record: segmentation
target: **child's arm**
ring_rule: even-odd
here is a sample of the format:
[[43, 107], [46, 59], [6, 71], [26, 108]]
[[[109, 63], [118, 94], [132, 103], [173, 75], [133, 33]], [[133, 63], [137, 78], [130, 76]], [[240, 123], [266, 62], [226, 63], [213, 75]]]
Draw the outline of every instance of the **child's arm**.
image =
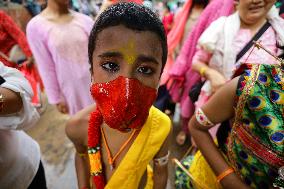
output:
[[79, 189], [84, 188], [90, 188], [90, 179], [89, 162], [87, 150], [87, 134], [89, 115], [95, 108], [95, 105], [90, 105], [90, 106], [77, 113], [75, 116], [71, 117], [66, 126], [66, 133], [68, 137], [73, 143], [75, 147], [76, 151], [75, 156], [75, 164]]
[[[161, 148], [154, 158], [154, 174], [153, 179], [154, 181], [154, 185], [153, 189], [165, 189], [167, 184], [168, 174], [168, 170], [169, 152], [169, 142], [171, 138], [172, 132], [171, 130], [167, 138], [164, 142]], [[164, 164], [163, 162], [164, 160]], [[158, 162], [159, 161], [161, 162]]]
[[[212, 127], [202, 125], [197, 121], [195, 116], [193, 116], [189, 124], [189, 129], [192, 136], [196, 142], [198, 147], [214, 172], [217, 176], [219, 175], [229, 168], [229, 166], [218, 149], [208, 131]], [[201, 108], [206, 116], [212, 123], [216, 124], [229, 119], [234, 116], [234, 106], [235, 96], [238, 80], [238, 78], [236, 78], [220, 89], [205, 105]], [[249, 187], [244, 184], [238, 177], [235, 173], [231, 173], [223, 179], [221, 181], [222, 186], [226, 189], [248, 189]]]

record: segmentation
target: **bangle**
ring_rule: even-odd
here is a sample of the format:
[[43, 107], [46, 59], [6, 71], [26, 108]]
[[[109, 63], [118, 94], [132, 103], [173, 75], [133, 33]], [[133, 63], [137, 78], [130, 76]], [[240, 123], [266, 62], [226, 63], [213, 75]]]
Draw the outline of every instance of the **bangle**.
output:
[[202, 110], [201, 108], [198, 108], [195, 114], [196, 119], [199, 124], [206, 127], [210, 127], [214, 126], [214, 123], [211, 122]]
[[205, 71], [208, 69], [206, 67], [202, 67], [199, 71], [200, 75], [203, 77], [204, 77]]
[[89, 188], [85, 186], [80, 189], [89, 189]]
[[219, 175], [218, 174], [217, 181], [219, 183], [221, 183], [219, 182], [227, 176], [234, 172], [234, 169], [231, 167], [229, 168], [223, 172]]
[[0, 93], [0, 113], [3, 112], [4, 106], [4, 95]]

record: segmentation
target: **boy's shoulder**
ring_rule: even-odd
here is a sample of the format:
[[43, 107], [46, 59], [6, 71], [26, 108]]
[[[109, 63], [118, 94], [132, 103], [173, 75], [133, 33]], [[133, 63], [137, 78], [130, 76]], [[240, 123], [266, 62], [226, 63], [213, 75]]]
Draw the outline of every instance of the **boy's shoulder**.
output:
[[93, 104], [83, 109], [74, 115], [67, 121], [65, 130], [68, 137], [73, 141], [81, 141], [85, 138], [87, 138], [88, 125], [89, 117], [90, 113], [94, 111], [96, 106], [97, 105]]
[[153, 120], [155, 124], [159, 125], [159, 128], [161, 128], [165, 129], [170, 130], [171, 126], [171, 120], [168, 115], [167, 115], [163, 112], [161, 111], [157, 108], [153, 106], [152, 106], [150, 110], [150, 115], [151, 115]]

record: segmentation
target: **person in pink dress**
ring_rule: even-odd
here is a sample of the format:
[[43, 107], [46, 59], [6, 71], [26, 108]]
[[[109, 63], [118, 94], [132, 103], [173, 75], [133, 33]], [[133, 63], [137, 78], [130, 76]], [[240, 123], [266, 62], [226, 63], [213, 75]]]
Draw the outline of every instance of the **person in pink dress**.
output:
[[[211, 96], [215, 92], [228, 81], [230, 80], [235, 70], [239, 68], [241, 64], [245, 62], [253, 64], [257, 62], [259, 64], [273, 64], [278, 63], [274, 60], [269, 55], [260, 50], [252, 49], [255, 47], [251, 47], [240, 59], [236, 61], [237, 54], [238, 54], [267, 21], [272, 25], [263, 33], [259, 39], [264, 47], [275, 54], [280, 54], [281, 52], [277, 47], [277, 45], [284, 45], [284, 34], [283, 30], [284, 26], [284, 20], [279, 16], [279, 12], [274, 5], [275, 1], [273, 0], [268, 1], [260, 0], [253, 1], [247, 0], [239, 0], [238, 11], [229, 17], [222, 17], [213, 22], [205, 31], [201, 36], [198, 42], [198, 49], [193, 58], [192, 69], [200, 74], [203, 78], [205, 82], [201, 89], [201, 92], [194, 108], [198, 108], [205, 104]], [[210, 130], [213, 137], [215, 136], [218, 127], [216, 127], [212, 130]]]
[[[197, 42], [199, 38], [203, 32], [211, 23], [217, 19], [222, 16], [228, 16], [233, 12], [234, 8], [234, 0], [212, 0], [206, 7], [203, 11], [194, 27], [192, 29], [184, 43], [180, 52], [177, 58], [168, 71], [169, 79], [171, 81], [173, 81], [169, 90], [173, 101], [180, 103], [181, 115], [181, 121], [182, 129], [177, 136], [176, 140], [179, 145], [184, 144], [188, 133], [187, 125], [190, 118], [194, 112], [194, 105], [190, 99], [188, 94], [191, 88], [200, 78], [199, 74], [191, 69], [192, 59], [196, 51]], [[169, 55], [172, 48], [170, 44], [174, 44], [174, 38], [169, 37], [168, 39], [169, 51]], [[165, 75], [165, 71], [167, 67], [168, 63], [167, 63], [163, 75]], [[168, 61], [169, 63], [170, 58], [168, 57]], [[186, 2], [189, 3], [189, 1]]]
[[49, 103], [54, 104], [61, 113], [67, 113], [72, 115], [92, 103], [92, 99], [89, 92], [91, 80], [89, 72], [88, 56], [87, 52], [88, 46], [88, 38], [92, 27], [94, 23], [90, 17], [79, 13], [74, 12], [68, 9], [69, 1], [67, 0], [48, 0], [47, 8], [41, 13], [32, 19], [27, 26], [27, 38], [39, 68], [39, 71], [45, 87]]

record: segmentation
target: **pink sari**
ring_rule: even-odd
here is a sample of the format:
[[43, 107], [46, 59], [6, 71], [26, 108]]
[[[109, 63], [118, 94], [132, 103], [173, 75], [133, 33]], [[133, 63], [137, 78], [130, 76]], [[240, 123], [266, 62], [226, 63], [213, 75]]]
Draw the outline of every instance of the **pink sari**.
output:
[[167, 37], [168, 49], [168, 53], [167, 62], [163, 71], [163, 73], [161, 79], [161, 85], [164, 84], [165, 84], [169, 77], [169, 71], [171, 68], [174, 62], [174, 58], [173, 56], [175, 48], [176, 48], [182, 39], [184, 32], [185, 27], [188, 17], [192, 4], [192, 0], [187, 0], [180, 11], [175, 16], [175, 18], [179, 18], [174, 20], [174, 23], [172, 28], [168, 34]]
[[[188, 94], [191, 88], [200, 78], [199, 74], [191, 70], [192, 59], [196, 51], [197, 42], [199, 38], [203, 32], [213, 21], [222, 16], [227, 16], [233, 13], [234, 7], [233, 0], [212, 0], [207, 6], [202, 13], [197, 23], [188, 36], [184, 44], [180, 53], [175, 62], [171, 67], [169, 74], [169, 79], [174, 80], [173, 84], [170, 89], [170, 93], [174, 101], [180, 102], [181, 106], [181, 116], [186, 119], [189, 119], [193, 115], [194, 111], [194, 105], [189, 98]], [[168, 47], [170, 52], [172, 46], [172, 45]]]

